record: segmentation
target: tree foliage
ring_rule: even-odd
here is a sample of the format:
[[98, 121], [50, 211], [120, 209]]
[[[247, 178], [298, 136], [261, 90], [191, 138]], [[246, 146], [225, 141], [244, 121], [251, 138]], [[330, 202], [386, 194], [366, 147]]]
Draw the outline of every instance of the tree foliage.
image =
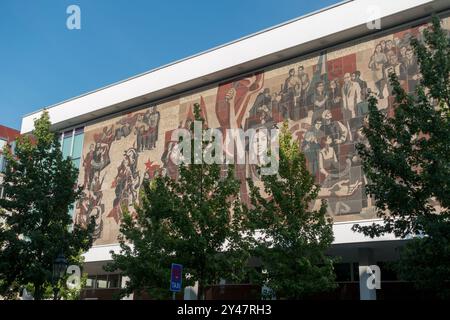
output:
[[333, 263], [333, 259], [327, 256], [325, 252], [330, 246], [333, 240], [332, 221], [326, 214], [327, 204], [323, 201], [318, 210], [312, 210], [311, 205], [318, 198], [319, 186], [315, 185], [313, 176], [308, 172], [304, 155], [300, 152], [298, 144], [294, 141], [286, 123], [284, 122], [279, 139], [279, 172], [275, 175], [263, 175], [262, 179], [267, 197], [263, 197], [258, 187], [250, 179], [252, 205], [251, 216], [253, 227], [259, 232], [256, 236], [255, 253], [261, 260], [263, 272], [256, 276], [259, 282], [266, 285], [275, 292], [276, 296], [282, 298], [294, 299], [305, 298], [312, 294], [326, 291], [335, 288]]
[[[221, 278], [236, 282], [244, 278], [248, 254], [242, 232], [244, 224], [244, 208], [239, 199], [239, 182], [235, 177], [232, 165], [227, 167], [214, 163], [210, 164], [203, 162], [196, 164], [194, 158], [202, 159], [199, 153], [204, 154], [210, 142], [202, 141], [200, 149], [194, 148], [193, 134], [190, 148], [191, 164], [179, 164], [177, 179], [159, 175], [152, 182], [146, 181], [141, 196], [141, 202], [136, 208], [136, 220], [127, 214], [121, 226], [122, 235], [120, 240], [121, 252], [113, 255], [113, 262], [106, 269], [111, 271], [119, 269], [130, 278], [123, 294], [146, 291], [152, 298], [169, 298], [170, 263], [181, 263], [184, 267], [184, 273], [190, 275], [189, 280], [183, 278], [183, 284], [188, 285], [198, 281], [198, 297], [203, 299], [205, 286], [218, 284]], [[202, 135], [206, 134], [206, 125], [200, 114], [200, 108], [197, 103], [194, 107], [195, 120], [201, 122]], [[189, 130], [193, 133], [194, 122]]]
[[383, 223], [363, 227], [355, 224], [354, 229], [372, 237], [390, 233], [403, 238], [419, 236], [415, 240], [408, 243], [398, 264], [399, 273], [403, 278], [416, 281], [420, 288], [438, 288], [437, 284], [450, 280], [450, 222], [449, 218], [450, 196], [450, 127], [449, 123], [450, 87], [450, 40], [446, 31], [442, 29], [438, 18], [434, 17], [430, 28], [424, 31], [424, 42], [413, 39], [411, 43], [416, 55], [421, 75], [420, 81], [414, 92], [406, 92], [395, 73], [390, 74], [390, 82], [395, 99], [393, 116], [389, 116], [378, 110], [376, 97], [371, 97], [369, 101], [369, 121], [363, 132], [368, 141], [367, 145], [359, 145], [358, 149], [363, 162], [364, 170], [369, 180], [367, 192], [375, 198], [378, 215], [383, 218]]
[[72, 228], [72, 219], [68, 212], [80, 195], [80, 189], [76, 188], [78, 173], [71, 160], [63, 158], [58, 137], [50, 129], [51, 124], [48, 113], [44, 112], [41, 117], [35, 121], [35, 128], [32, 133], [32, 137], [24, 136], [18, 139], [14, 156], [9, 150], [5, 149], [7, 161], [4, 183], [6, 198], [0, 200], [0, 219], [2, 223], [0, 227], [0, 264], [1, 294], [12, 296], [22, 287], [31, 285], [35, 300], [45, 298], [45, 289], [52, 286], [52, 275], [53, 263], [58, 254], [63, 253], [70, 264], [79, 263], [80, 252], [88, 250], [92, 243], [93, 222], [86, 228], [81, 228], [75, 224]]

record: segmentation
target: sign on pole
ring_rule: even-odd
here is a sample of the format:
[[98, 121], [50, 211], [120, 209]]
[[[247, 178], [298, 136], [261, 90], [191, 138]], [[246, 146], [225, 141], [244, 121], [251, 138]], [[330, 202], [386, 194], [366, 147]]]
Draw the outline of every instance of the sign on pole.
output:
[[178, 264], [172, 263], [171, 270], [171, 274], [170, 291], [175, 292], [180, 292], [182, 287], [182, 268], [183, 268], [181, 264]]

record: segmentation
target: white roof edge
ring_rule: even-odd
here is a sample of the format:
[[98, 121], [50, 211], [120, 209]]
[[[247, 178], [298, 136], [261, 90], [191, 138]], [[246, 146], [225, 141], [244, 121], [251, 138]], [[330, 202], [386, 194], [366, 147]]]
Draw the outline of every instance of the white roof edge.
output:
[[[374, 4], [369, 0], [347, 0], [245, 37], [144, 73], [51, 106], [46, 108], [54, 125], [58, 124], [62, 127], [81, 122], [115, 111], [119, 109], [110, 110], [114, 106], [129, 101], [137, 104], [136, 99], [145, 96], [151, 100], [151, 93], [163, 93], [167, 96], [176, 94], [176, 90], [182, 91], [182, 84], [197, 81], [197, 87], [201, 83], [201, 79], [213, 74], [218, 75], [226, 70], [264, 58], [303, 44], [348, 30], [365, 24], [374, 18], [367, 10]], [[442, 8], [450, 6], [445, 0], [377, 0], [376, 4], [380, 18], [392, 16], [422, 6], [428, 6], [429, 13], [436, 9], [431, 6]], [[21, 130], [22, 134], [29, 132], [34, 128], [33, 120], [41, 114], [42, 110], [38, 110], [23, 117]]]

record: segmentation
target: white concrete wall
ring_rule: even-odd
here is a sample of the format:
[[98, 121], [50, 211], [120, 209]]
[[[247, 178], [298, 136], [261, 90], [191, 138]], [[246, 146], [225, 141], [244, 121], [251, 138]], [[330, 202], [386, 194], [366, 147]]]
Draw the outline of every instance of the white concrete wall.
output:
[[[373, 223], [379, 224], [382, 223], [382, 219], [374, 219], [372, 220], [364, 220], [357, 222], [347, 222], [335, 223], [333, 226], [333, 230], [335, 238], [333, 244], [337, 245], [339, 244], [343, 244], [360, 243], [378, 241], [384, 241], [401, 240], [392, 235], [387, 235], [377, 238], [373, 239], [364, 235], [360, 233], [356, 233], [351, 230], [352, 226], [356, 223], [365, 226], [369, 225]], [[106, 261], [111, 260], [111, 256], [110, 251], [114, 251], [116, 253], [120, 253], [120, 248], [118, 244], [113, 244], [109, 245], [93, 246], [88, 252], [84, 254], [85, 262]]]

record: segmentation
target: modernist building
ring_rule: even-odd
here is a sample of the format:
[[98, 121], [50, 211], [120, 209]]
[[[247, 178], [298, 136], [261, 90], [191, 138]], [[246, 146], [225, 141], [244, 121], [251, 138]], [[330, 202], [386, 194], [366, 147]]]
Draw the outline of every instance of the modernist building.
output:
[[[374, 240], [352, 232], [351, 227], [356, 222], [363, 224], [379, 223], [370, 199], [365, 194], [366, 179], [355, 151], [355, 144], [364, 140], [360, 130], [367, 112], [367, 97], [372, 94], [378, 96], [380, 109], [392, 113], [392, 103], [387, 76], [392, 71], [396, 71], [406, 89], [413, 90], [417, 82], [419, 71], [409, 43], [412, 36], [420, 37], [433, 12], [443, 17], [443, 27], [450, 30], [449, 0], [380, 0], [374, 1], [346, 1], [213, 49], [52, 106], [47, 107], [55, 130], [61, 133], [63, 153], [72, 158], [79, 171], [79, 183], [84, 186], [84, 195], [72, 214], [75, 222], [85, 224], [92, 215], [96, 220], [95, 245], [86, 255], [85, 270], [91, 275], [86, 297], [105, 297], [122, 282], [120, 275], [106, 273], [101, 268], [110, 258], [110, 250], [118, 251], [117, 238], [124, 205], [132, 208], [143, 180], [150, 179], [158, 173], [172, 175], [175, 169], [171, 154], [177, 141], [171, 141], [171, 132], [191, 121], [193, 104], [199, 103], [210, 128], [268, 128], [286, 119], [294, 136], [306, 155], [309, 167], [321, 189], [320, 197], [329, 200], [329, 214], [333, 216], [335, 241], [330, 253], [343, 258], [337, 267], [341, 288], [336, 294], [338, 298], [393, 298], [396, 291], [405, 296], [408, 285], [399, 282], [383, 267], [385, 263], [396, 259], [399, 249], [406, 241], [388, 235]], [[369, 289], [366, 284], [367, 265], [381, 265], [381, 290]], [[40, 116], [41, 110], [23, 117], [22, 134], [33, 130], [33, 120]], [[240, 177], [253, 176], [251, 165], [243, 165], [238, 172]], [[248, 187], [244, 181], [241, 186], [241, 195], [245, 202]]]
[[6, 146], [10, 146], [13, 150], [15, 146], [15, 142], [16, 138], [20, 135], [20, 131], [0, 125], [0, 197], [1, 199], [4, 195], [4, 190], [2, 185], [3, 183], [3, 173], [5, 169], [6, 165], [6, 160], [3, 154], [3, 148]]

